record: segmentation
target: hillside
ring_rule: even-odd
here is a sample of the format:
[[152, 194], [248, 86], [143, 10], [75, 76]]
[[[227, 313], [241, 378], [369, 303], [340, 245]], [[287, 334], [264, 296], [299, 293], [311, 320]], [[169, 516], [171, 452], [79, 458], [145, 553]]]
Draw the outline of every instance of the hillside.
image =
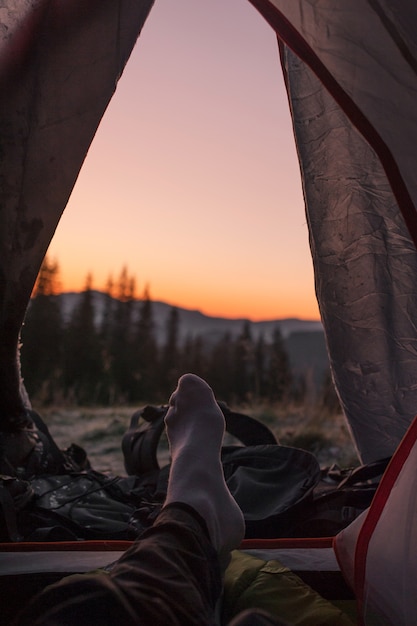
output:
[[[323, 329], [320, 321], [291, 318], [250, 322], [251, 333], [254, 341], [262, 334], [266, 343], [271, 342], [274, 329], [278, 327], [284, 339], [293, 370], [298, 373], [312, 372], [314, 380], [319, 384], [328, 368], [328, 360]], [[209, 316], [197, 310], [192, 310], [179, 307], [174, 307], [178, 310], [179, 328], [179, 338], [181, 342], [190, 337], [201, 336], [207, 344], [215, 343], [227, 332], [232, 337], [237, 337], [240, 333], [244, 324], [247, 320], [243, 318], [233, 319]], [[159, 301], [152, 301], [156, 340], [160, 345], [165, 341], [165, 331], [169, 315], [173, 307], [167, 303]], [[55, 297], [59, 300], [64, 319], [69, 319], [80, 298], [80, 293], [68, 292]], [[93, 291], [93, 297], [96, 314], [96, 324], [99, 325], [102, 319], [106, 300], [109, 296], [101, 291]], [[134, 313], [138, 315], [142, 300], [134, 300]]]

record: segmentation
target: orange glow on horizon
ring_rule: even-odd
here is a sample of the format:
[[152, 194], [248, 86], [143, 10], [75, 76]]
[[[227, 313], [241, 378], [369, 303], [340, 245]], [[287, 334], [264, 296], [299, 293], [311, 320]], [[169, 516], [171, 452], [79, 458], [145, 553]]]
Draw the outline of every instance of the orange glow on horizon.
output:
[[186, 0], [161, 0], [154, 5], [88, 153], [47, 255], [59, 263], [62, 291], [83, 291], [88, 273], [92, 276], [92, 288], [104, 291], [110, 275], [115, 285], [123, 267], [137, 280], [136, 293], [140, 298], [148, 284], [151, 298], [218, 317], [249, 319], [255, 321], [288, 318], [319, 320], [301, 181], [286, 91], [282, 77], [276, 35], [252, 5], [235, 0], [190, 1]]
[[[204, 286], [198, 294], [194, 288], [188, 292], [180, 285], [176, 288], [170, 288], [165, 291], [154, 290], [150, 282], [143, 285], [136, 285], [135, 298], [142, 299], [145, 288], [149, 291], [151, 300], [164, 302], [172, 306], [192, 310], [197, 310], [208, 316], [230, 319], [248, 319], [252, 321], [262, 321], [295, 318], [306, 320], [320, 320], [320, 314], [316, 300], [311, 298], [310, 294], [306, 295], [288, 292], [284, 288], [267, 297], [261, 293], [255, 295], [253, 290], [249, 293], [235, 287], [232, 298], [230, 294], [220, 293], [215, 294], [205, 293]], [[85, 288], [88, 271], [82, 280], [74, 274], [64, 280], [60, 280], [61, 293], [70, 292], [82, 292]], [[107, 280], [100, 283], [96, 282], [93, 275], [92, 289], [105, 292]], [[117, 279], [120, 272], [112, 274], [114, 290], [113, 296], [117, 297]]]

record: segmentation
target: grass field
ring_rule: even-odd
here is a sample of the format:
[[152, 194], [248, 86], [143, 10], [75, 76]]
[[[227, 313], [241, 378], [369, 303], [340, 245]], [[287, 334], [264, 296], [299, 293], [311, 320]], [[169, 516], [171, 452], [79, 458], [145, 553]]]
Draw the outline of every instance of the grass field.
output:
[[[281, 444], [305, 449], [315, 454], [321, 466], [331, 465], [335, 463], [342, 467], [356, 466], [359, 462], [343, 415], [339, 413], [331, 414], [327, 411], [319, 411], [314, 407], [290, 405], [282, 406], [254, 405], [250, 407], [230, 407], [237, 411], [251, 416], [266, 424], [272, 431]], [[66, 448], [72, 443], [80, 445], [86, 450], [94, 469], [121, 475], [125, 473], [121, 448], [121, 440], [129, 425], [131, 416], [138, 407], [82, 408], [78, 407], [54, 408], [49, 407], [40, 411], [59, 447]], [[168, 455], [166, 443], [162, 442], [160, 448], [160, 461], [166, 460]]]

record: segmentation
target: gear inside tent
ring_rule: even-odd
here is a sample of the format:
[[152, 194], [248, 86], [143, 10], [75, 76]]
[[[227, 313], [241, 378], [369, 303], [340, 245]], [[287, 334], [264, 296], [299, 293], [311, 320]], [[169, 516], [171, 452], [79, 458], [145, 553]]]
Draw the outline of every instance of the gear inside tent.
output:
[[[414, 624], [416, 611], [411, 602], [416, 563], [414, 547], [416, 520], [412, 494], [415, 449], [412, 422], [417, 408], [417, 238], [415, 165], [417, 140], [416, 76], [417, 64], [417, 5], [409, 0], [362, 0], [352, 3], [330, 0], [249, 0], [277, 33], [281, 64], [286, 83], [303, 184], [317, 294], [335, 386], [361, 460], [368, 463], [396, 453], [355, 542], [345, 530], [337, 552], [343, 568], [357, 573], [349, 578], [359, 597], [363, 624], [374, 609], [390, 624]], [[74, 0], [64, 3], [53, 0], [6, 0], [1, 10], [2, 30], [0, 49], [1, 214], [0, 421], [4, 445], [12, 441], [18, 458], [20, 429], [31, 426], [30, 404], [20, 380], [18, 350], [20, 329], [39, 268], [99, 124], [152, 6], [153, 0]], [[385, 547], [393, 527], [398, 540]], [[391, 592], [388, 599], [384, 587], [389, 581]]]

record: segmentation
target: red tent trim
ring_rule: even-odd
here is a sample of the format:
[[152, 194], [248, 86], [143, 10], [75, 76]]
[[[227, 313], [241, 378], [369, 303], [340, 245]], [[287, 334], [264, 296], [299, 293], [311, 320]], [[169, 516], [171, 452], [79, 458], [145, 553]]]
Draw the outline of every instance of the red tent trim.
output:
[[360, 132], [376, 152], [379, 157], [412, 239], [417, 249], [417, 211], [403, 179], [396, 161], [387, 145], [367, 118], [324, 65], [306, 41], [281, 12], [268, 0], [250, 0], [251, 4], [262, 14], [283, 42], [300, 58], [310, 67], [349, 118], [352, 123]]
[[374, 497], [370, 508], [359, 533], [356, 545], [354, 564], [354, 584], [358, 607], [358, 614], [362, 616], [364, 604], [364, 598], [366, 571], [366, 564], [370, 540], [377, 525], [388, 499], [392, 489], [407, 459], [417, 440], [417, 416], [416, 416], [406, 433], [402, 441], [390, 462], [382, 478]]

